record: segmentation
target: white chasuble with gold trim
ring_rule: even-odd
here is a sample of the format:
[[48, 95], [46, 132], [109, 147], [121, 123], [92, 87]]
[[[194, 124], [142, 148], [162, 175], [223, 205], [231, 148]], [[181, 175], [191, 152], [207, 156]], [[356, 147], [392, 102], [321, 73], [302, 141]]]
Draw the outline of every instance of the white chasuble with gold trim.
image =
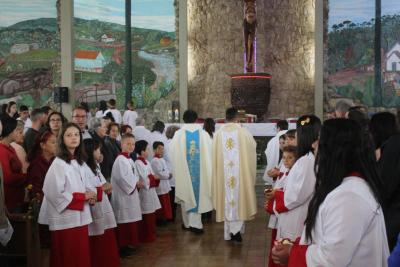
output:
[[239, 198], [240, 174], [240, 165], [239, 146], [238, 131], [233, 131], [231, 132], [223, 132], [222, 135], [223, 157], [224, 161], [224, 170], [225, 192], [225, 216], [226, 220], [230, 221], [234, 221], [239, 220], [239, 214], [238, 210]]

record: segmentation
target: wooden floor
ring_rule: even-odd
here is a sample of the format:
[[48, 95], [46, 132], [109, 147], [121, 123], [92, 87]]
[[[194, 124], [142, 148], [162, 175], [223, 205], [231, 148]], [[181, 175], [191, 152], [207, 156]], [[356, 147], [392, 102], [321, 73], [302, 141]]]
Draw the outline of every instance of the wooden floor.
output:
[[134, 256], [122, 260], [121, 267], [136, 266], [164, 266], [181, 267], [188, 266], [193, 267], [202, 266], [213, 267], [226, 266], [233, 267], [238, 266], [267, 267], [268, 252], [270, 243], [270, 233], [267, 229], [267, 216], [263, 208], [263, 186], [261, 184], [257, 186], [258, 206], [258, 213], [255, 220], [246, 223], [246, 230], [244, 235], [242, 244], [235, 244], [229, 241], [225, 241], [223, 237], [223, 223], [216, 223], [213, 218], [213, 222], [204, 224], [204, 234], [199, 236], [181, 229], [181, 224], [180, 213], [178, 213], [178, 218], [176, 223], [171, 224], [164, 228], [157, 228], [157, 239], [154, 243], [141, 245]]

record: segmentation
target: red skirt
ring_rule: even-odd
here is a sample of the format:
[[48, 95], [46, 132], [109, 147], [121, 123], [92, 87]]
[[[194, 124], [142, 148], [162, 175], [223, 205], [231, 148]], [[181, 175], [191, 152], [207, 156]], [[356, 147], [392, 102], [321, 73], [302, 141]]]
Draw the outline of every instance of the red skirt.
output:
[[156, 211], [156, 214], [157, 220], [170, 220], [173, 218], [172, 209], [171, 205], [170, 198], [169, 194], [167, 193], [168, 194], [158, 195], [162, 208]]
[[119, 256], [116, 239], [114, 228], [105, 230], [104, 235], [90, 236], [89, 239], [90, 243], [90, 247], [91, 263], [93, 267], [118, 267], [120, 262], [119, 261]]
[[89, 244], [88, 227], [86, 224], [85, 226], [77, 227], [63, 230], [51, 231], [51, 239], [50, 262], [50, 267], [91, 267], [90, 258], [90, 251]]
[[149, 214], [143, 214], [142, 217], [143, 218], [141, 222], [140, 223], [139, 234], [139, 238], [140, 242], [144, 243], [148, 243], [153, 242], [156, 240], [156, 217], [155, 213], [151, 213]]
[[139, 228], [141, 220], [137, 222], [118, 224], [117, 227], [116, 233], [117, 232], [118, 247], [121, 248], [129, 245], [134, 246], [138, 246], [140, 242], [139, 241]]

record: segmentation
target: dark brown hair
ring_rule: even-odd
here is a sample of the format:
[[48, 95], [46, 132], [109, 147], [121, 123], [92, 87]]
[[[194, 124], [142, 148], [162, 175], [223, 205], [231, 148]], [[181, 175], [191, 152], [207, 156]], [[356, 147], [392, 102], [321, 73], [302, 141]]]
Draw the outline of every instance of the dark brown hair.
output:
[[[86, 161], [87, 157], [86, 153], [84, 149], [83, 139], [81, 131], [78, 125], [74, 123], [70, 122], [64, 125], [58, 138], [58, 150], [57, 157], [67, 162], [68, 163], [70, 163], [72, 158], [76, 159], [79, 164], [80, 165], [81, 165]], [[72, 127], [76, 128], [79, 132], [80, 137], [80, 141], [79, 146], [75, 149], [74, 154], [75, 155], [71, 155], [66, 146], [63, 139], [66, 131], [68, 128], [72, 128]]]
[[107, 135], [108, 134], [110, 134], [110, 132], [112, 128], [112, 127], [116, 126], [117, 127], [119, 132], [120, 132], [120, 127], [118, 123], [112, 122], [108, 125]]
[[296, 159], [297, 159], [297, 147], [295, 146], [289, 146], [291, 145], [283, 147], [282, 151], [284, 154], [284, 152], [293, 154]]
[[37, 156], [41, 154], [42, 153], [41, 144], [46, 143], [53, 134], [50, 129], [47, 129], [47, 128], [36, 137], [34, 145], [32, 149], [28, 155], [27, 156], [27, 160], [28, 162], [32, 162], [35, 158]]

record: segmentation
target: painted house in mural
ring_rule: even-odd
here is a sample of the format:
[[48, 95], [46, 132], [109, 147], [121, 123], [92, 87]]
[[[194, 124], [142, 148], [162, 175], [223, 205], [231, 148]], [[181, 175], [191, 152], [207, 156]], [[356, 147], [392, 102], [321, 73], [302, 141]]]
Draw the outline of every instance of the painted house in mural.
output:
[[400, 71], [400, 42], [396, 42], [396, 43], [389, 51], [386, 55], [386, 71], [389, 72], [396, 72]]
[[30, 45], [28, 44], [23, 43], [21, 44], [15, 44], [11, 47], [10, 52], [12, 54], [21, 54], [29, 51], [30, 49]]
[[104, 67], [107, 63], [104, 57], [101, 52], [97, 51], [85, 50], [78, 50], [75, 54], [75, 71], [89, 72], [98, 73], [102, 73]]
[[101, 37], [101, 41], [104, 43], [111, 43], [115, 42], [115, 38], [111, 37], [113, 36], [109, 34], [103, 34]]

